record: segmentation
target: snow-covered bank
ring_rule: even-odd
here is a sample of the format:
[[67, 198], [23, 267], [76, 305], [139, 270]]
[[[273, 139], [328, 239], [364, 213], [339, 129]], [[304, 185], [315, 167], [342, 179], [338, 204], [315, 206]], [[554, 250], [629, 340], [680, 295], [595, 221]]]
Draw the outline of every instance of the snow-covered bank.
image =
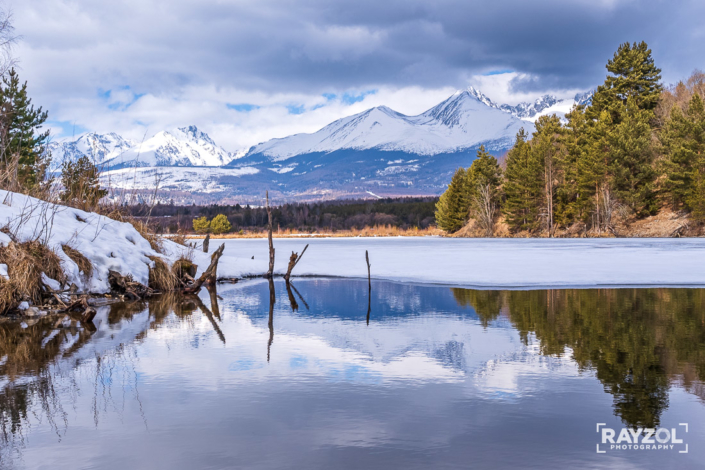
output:
[[[300, 252], [307, 243], [311, 245], [294, 271], [294, 275], [366, 277], [365, 250], [369, 250], [373, 278], [400, 281], [487, 288], [589, 287], [594, 286], [705, 286], [705, 239], [465, 239], [400, 237], [393, 238], [275, 239], [276, 259], [275, 268], [277, 273], [285, 272], [291, 250]], [[267, 269], [267, 239], [247, 239], [243, 240], [225, 240], [226, 247], [218, 269], [219, 276], [234, 277], [263, 274]], [[220, 246], [222, 240], [211, 240], [211, 251]]]
[[[67, 277], [67, 284], [76, 284], [79, 290], [94, 293], [104, 293], [109, 291], [108, 272], [112, 270], [124, 275], [130, 275], [139, 282], [147, 286], [149, 277], [149, 268], [154, 262], [148, 257], [161, 257], [171, 264], [188, 250], [170, 241], [164, 240], [164, 255], [156, 252], [131, 224], [119, 222], [97, 214], [50, 203], [24, 195], [0, 190], [0, 246], [4, 246], [12, 241], [23, 242], [38, 241], [50, 248], [60, 257], [62, 268]], [[78, 266], [64, 251], [63, 245], [74, 248], [90, 261], [93, 267], [91, 278], [87, 279]], [[206, 269], [209, 260], [205, 254], [194, 254], [199, 268]], [[0, 274], [8, 270], [4, 265], [0, 265]]]

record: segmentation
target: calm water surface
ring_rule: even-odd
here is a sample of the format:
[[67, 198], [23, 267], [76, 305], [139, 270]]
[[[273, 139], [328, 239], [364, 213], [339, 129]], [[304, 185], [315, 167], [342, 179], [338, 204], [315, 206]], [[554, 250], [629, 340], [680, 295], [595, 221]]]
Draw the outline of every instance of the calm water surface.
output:
[[[481, 291], [374, 281], [369, 299], [367, 281], [336, 279], [298, 279], [288, 291], [283, 281], [256, 280], [220, 287], [217, 294], [188, 299], [166, 298], [148, 303], [122, 304], [101, 308], [94, 325], [57, 325], [54, 318], [23, 325], [0, 323], [0, 466], [8, 468], [262, 468], [348, 469], [405, 468], [701, 468], [705, 457], [705, 291], [694, 289], [660, 289]], [[597, 422], [617, 430], [627, 427], [675, 427], [690, 452], [616, 450], [598, 455]]]

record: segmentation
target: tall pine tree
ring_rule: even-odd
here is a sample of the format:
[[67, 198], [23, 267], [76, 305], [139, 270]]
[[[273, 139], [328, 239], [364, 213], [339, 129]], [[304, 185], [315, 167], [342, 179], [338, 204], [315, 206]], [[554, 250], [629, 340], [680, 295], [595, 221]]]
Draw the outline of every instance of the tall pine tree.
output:
[[46, 148], [49, 131], [40, 132], [48, 116], [47, 112], [43, 112], [41, 106], [36, 110], [27, 94], [27, 83], [21, 84], [15, 69], [11, 69], [3, 79], [0, 88], [0, 138], [2, 142], [3, 153], [2, 158], [2, 170], [14, 172], [8, 176], [20, 185], [19, 189], [28, 190], [34, 189], [44, 180], [50, 157], [47, 153]]
[[635, 97], [629, 96], [626, 106], [622, 106], [619, 122], [611, 129], [609, 138], [611, 151], [610, 160], [610, 173], [612, 177], [612, 188], [616, 198], [631, 209], [633, 213], [640, 217], [653, 214], [657, 209], [654, 188], [654, 182], [656, 174], [653, 166], [654, 156], [654, 147], [652, 141], [652, 131], [649, 123], [653, 116], [653, 111], [640, 109]]
[[477, 153], [477, 157], [471, 165], [466, 174], [466, 185], [468, 193], [468, 200], [471, 201], [477, 197], [478, 189], [480, 186], [489, 185], [491, 189], [493, 197], [497, 199], [502, 176], [501, 168], [496, 158], [487, 152], [484, 146], [481, 146]]
[[673, 107], [669, 118], [660, 137], [668, 156], [664, 162], [665, 178], [662, 185], [665, 192], [674, 206], [678, 207], [684, 205], [691, 210], [701, 206], [703, 180], [705, 173], [702, 168], [705, 157], [705, 106], [699, 94], [694, 93], [684, 114], [678, 106]]
[[440, 197], [436, 205], [436, 212], [435, 217], [438, 227], [447, 232], [451, 233], [455, 232], [464, 226], [467, 221], [469, 204], [467, 193], [466, 170], [458, 167], [447, 189]]
[[540, 226], [540, 209], [543, 199], [543, 166], [541, 160], [536, 158], [536, 154], [531, 151], [530, 145], [527, 141], [528, 135], [522, 128], [517, 135], [515, 144], [506, 157], [506, 169], [504, 173], [504, 190], [505, 198], [503, 210], [507, 222], [512, 232], [525, 231], [536, 231]]
[[606, 68], [610, 72], [603, 85], [599, 86], [593, 96], [591, 105], [588, 109], [588, 116], [592, 119], [598, 119], [601, 112], [605, 111], [609, 112], [614, 123], [618, 123], [621, 116], [621, 110], [619, 105], [626, 106], [629, 97], [635, 99], [637, 106], [641, 109], [653, 111], [656, 107], [663, 88], [660, 83], [661, 75], [661, 70], [655, 66], [651, 51], [644, 41], [637, 43], [625, 43], [620, 46], [612, 59], [608, 61]]

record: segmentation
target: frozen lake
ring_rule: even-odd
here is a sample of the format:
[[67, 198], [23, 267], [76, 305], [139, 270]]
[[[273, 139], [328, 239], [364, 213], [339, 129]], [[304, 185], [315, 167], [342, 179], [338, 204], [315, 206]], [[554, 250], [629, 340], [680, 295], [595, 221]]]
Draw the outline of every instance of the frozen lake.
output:
[[[705, 286], [705, 239], [456, 239], [432, 237], [400, 237], [396, 238], [348, 238], [274, 239], [277, 272], [284, 273], [292, 250], [300, 253], [308, 242], [310, 246], [293, 275], [353, 277], [368, 277], [364, 251], [369, 250], [373, 279], [485, 288], [591, 287], [596, 286]], [[231, 239], [227, 240], [211, 240], [210, 249], [214, 250], [223, 242], [227, 245], [219, 269], [219, 276], [237, 277], [247, 275], [260, 275], [268, 269], [267, 239]]]

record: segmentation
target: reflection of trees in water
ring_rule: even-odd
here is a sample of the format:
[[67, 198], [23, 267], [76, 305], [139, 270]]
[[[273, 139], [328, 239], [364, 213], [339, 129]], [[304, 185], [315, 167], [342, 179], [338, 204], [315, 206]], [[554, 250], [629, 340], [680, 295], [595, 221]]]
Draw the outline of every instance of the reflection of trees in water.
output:
[[[107, 324], [118, 333], [122, 321], [130, 321], [135, 315], [149, 310], [149, 328], [135, 332], [135, 336], [116, 340], [116, 344], [102, 352], [79, 353], [97, 331], [92, 324], [84, 327], [79, 322], [62, 322], [56, 318], [43, 317], [25, 328], [17, 322], [0, 323], [0, 378], [1, 382], [0, 399], [0, 467], [12, 460], [12, 454], [20, 451], [32, 422], [47, 422], [61, 440], [68, 426], [66, 407], [75, 407], [79, 395], [91, 393], [92, 399], [91, 411], [97, 428], [101, 415], [110, 412], [123, 413], [127, 400], [136, 400], [141, 410], [136, 369], [138, 358], [133, 344], [144, 339], [150, 329], [158, 329], [172, 313], [178, 322], [191, 321], [192, 312], [204, 305], [198, 300], [168, 296], [148, 304], [141, 302], [111, 304], [108, 308]], [[91, 373], [92, 390], [81, 390], [76, 375]], [[109, 342], [112, 338], [102, 339]]]
[[487, 325], [504, 313], [518, 331], [526, 344], [534, 334], [543, 355], [562, 355], [568, 347], [580, 368], [593, 370], [608, 392], [614, 396], [615, 413], [626, 423], [633, 426], [658, 426], [662, 411], [668, 406], [668, 390], [671, 383], [680, 383], [687, 390], [703, 398], [705, 375], [705, 289], [614, 289], [592, 290], [494, 291], [475, 291], [463, 289], [451, 289], [458, 304], [474, 308], [483, 325]]

